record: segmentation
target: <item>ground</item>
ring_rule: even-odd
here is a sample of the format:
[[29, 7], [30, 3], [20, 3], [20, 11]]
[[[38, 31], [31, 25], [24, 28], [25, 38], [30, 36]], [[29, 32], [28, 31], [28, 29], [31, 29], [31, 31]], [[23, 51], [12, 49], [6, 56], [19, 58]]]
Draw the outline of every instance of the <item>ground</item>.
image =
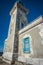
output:
[[5, 63], [2, 59], [2, 57], [0, 57], [0, 65], [11, 65], [7, 63]]
[[[0, 65], [11, 65], [7, 63], [2, 60], [2, 57], [0, 57]], [[27, 64], [25, 63], [17, 62], [16, 60], [15, 64], [10, 64], [13, 65], [25, 65]], [[32, 64], [28, 64], [26, 65], [31, 65]]]
[[[7, 63], [2, 60], [2, 57], [0, 57], [0, 65], [11, 65]], [[16, 64], [10, 64], [13, 65], [24, 65], [24, 64], [16, 62], [14, 63]]]

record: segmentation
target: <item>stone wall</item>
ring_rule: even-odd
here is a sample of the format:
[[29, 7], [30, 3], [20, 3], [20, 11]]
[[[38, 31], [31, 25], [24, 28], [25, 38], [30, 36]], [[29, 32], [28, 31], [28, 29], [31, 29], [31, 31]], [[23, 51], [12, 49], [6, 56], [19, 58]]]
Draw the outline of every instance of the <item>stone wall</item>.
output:
[[[20, 34], [19, 35], [19, 48], [18, 46], [19, 51], [17, 52], [19, 52], [19, 56], [23, 56], [27, 58], [27, 57], [30, 58], [28, 57], [39, 58], [43, 58], [43, 41], [41, 36], [43, 36], [43, 23], [42, 23], [38, 25], [33, 28], [29, 29], [25, 31]], [[22, 46], [23, 42], [22, 39], [26, 37], [30, 37], [30, 41], [31, 39], [30, 44], [31, 53], [27, 54], [28, 53], [23, 53], [23, 48], [22, 50], [23, 44]]]

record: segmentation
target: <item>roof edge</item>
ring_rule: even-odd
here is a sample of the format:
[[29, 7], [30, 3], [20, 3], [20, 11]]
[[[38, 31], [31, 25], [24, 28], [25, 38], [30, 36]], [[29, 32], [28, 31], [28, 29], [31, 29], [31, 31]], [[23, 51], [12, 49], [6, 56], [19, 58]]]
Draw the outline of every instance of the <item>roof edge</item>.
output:
[[23, 29], [19, 30], [19, 34], [20, 34], [26, 31], [27, 30], [29, 30], [34, 27], [41, 23], [43, 23], [42, 20], [43, 22], [43, 16], [41, 14], [39, 17], [34, 20], [29, 24], [25, 27]]

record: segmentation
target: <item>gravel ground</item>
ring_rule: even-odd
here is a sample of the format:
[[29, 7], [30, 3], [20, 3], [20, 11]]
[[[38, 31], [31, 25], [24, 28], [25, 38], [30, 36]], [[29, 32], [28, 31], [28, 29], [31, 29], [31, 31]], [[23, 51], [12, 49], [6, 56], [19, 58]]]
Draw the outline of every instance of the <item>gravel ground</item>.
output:
[[[2, 58], [0, 58], [0, 65], [11, 65], [7, 63], [2, 60]], [[13, 65], [24, 65], [24, 64], [17, 62], [14, 63], [16, 64], [10, 64]]]
[[[3, 61], [1, 56], [0, 58], [0, 65], [27, 65], [25, 63], [15, 62], [15, 64], [9, 64]], [[28, 65], [30, 65], [29, 63]]]
[[0, 65], [11, 65], [7, 63], [5, 63], [2, 59], [2, 57], [0, 57]]
[[0, 59], [0, 65], [20, 65], [22, 64], [18, 64], [16, 61], [16, 64], [9, 64], [3, 61], [1, 56]]

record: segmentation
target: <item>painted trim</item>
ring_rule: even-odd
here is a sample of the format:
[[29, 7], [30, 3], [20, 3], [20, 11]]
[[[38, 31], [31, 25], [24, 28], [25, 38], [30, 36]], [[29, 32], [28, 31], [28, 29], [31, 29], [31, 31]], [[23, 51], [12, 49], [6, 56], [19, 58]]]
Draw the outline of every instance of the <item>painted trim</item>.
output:
[[[26, 34], [27, 35], [23, 35], [25, 36], [21, 39], [23, 40], [25, 38], [29, 37], [30, 39], [30, 53], [23, 53], [23, 50], [22, 53], [25, 54], [30, 54], [28, 55], [33, 54], [32, 45], [32, 40], [31, 36]], [[23, 43], [23, 42], [22, 41], [22, 43]]]

